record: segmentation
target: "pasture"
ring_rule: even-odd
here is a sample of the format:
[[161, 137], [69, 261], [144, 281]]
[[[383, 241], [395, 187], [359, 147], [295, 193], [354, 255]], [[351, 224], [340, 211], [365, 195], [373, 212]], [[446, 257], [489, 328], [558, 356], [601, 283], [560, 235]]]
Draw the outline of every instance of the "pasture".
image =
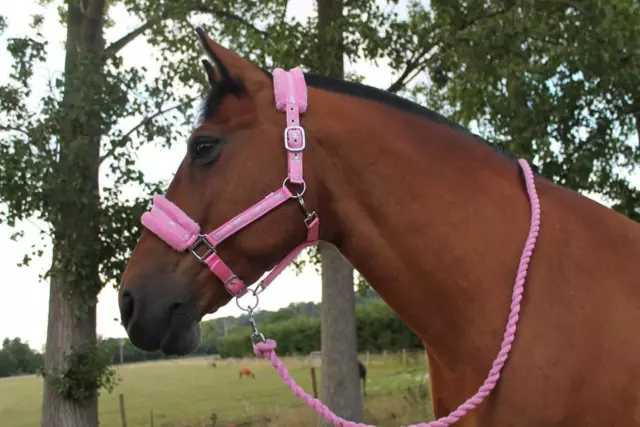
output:
[[[121, 427], [119, 408], [119, 393], [124, 395], [128, 427], [149, 427], [150, 410], [154, 415], [154, 427], [211, 427], [211, 413], [217, 413], [217, 427], [230, 425], [284, 427], [315, 425], [315, 414], [298, 400], [282, 382], [274, 369], [263, 360], [256, 358], [240, 360], [217, 360], [217, 367], [210, 367], [211, 358], [200, 357], [122, 365], [117, 368], [121, 381], [112, 394], [102, 393], [99, 404], [100, 427]], [[364, 422], [387, 426], [399, 426], [433, 419], [428, 394], [425, 400], [417, 399], [407, 388], [429, 383], [424, 357], [410, 357], [404, 365], [399, 355], [372, 355], [368, 365], [367, 396], [364, 400]], [[34, 376], [0, 379], [0, 418], [4, 427], [39, 427], [42, 399], [42, 379]], [[308, 392], [312, 390], [310, 372], [307, 360], [295, 357], [284, 357], [284, 361], [296, 381]], [[245, 377], [239, 380], [238, 369], [245, 366], [251, 368], [257, 378]], [[320, 390], [320, 373], [318, 369], [318, 387]], [[360, 358], [366, 362], [366, 355]]]

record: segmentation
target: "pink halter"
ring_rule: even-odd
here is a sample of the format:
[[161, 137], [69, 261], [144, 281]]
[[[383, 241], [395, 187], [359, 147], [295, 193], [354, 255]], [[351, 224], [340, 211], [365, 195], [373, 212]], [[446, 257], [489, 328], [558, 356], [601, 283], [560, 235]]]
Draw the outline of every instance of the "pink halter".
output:
[[[205, 264], [223, 283], [229, 294], [238, 297], [244, 295], [248, 289], [244, 282], [226, 265], [217, 252], [217, 246], [227, 238], [289, 200], [296, 199], [300, 205], [305, 216], [304, 221], [307, 228], [307, 239], [288, 254], [259, 284], [254, 292], [260, 292], [268, 286], [303, 249], [317, 243], [318, 237], [319, 219], [315, 212], [309, 212], [303, 198], [306, 186], [303, 176], [303, 153], [306, 143], [304, 128], [300, 125], [299, 115], [307, 110], [307, 90], [303, 73], [298, 67], [288, 72], [278, 68], [273, 71], [276, 109], [286, 112], [286, 126], [284, 130], [284, 146], [287, 152], [288, 166], [288, 174], [280, 188], [257, 203], [208, 234], [201, 233], [200, 226], [178, 207], [160, 195], [154, 197], [152, 209], [142, 215], [141, 223], [178, 252], [190, 251], [200, 262]], [[292, 184], [301, 187], [300, 193], [293, 194], [286, 184]], [[198, 249], [202, 244], [206, 248], [202, 254], [198, 253]]]

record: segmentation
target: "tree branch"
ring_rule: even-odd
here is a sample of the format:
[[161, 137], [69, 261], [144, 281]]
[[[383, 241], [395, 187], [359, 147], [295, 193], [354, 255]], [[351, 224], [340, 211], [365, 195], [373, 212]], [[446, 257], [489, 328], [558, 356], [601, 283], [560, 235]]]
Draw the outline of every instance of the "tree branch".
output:
[[422, 56], [418, 55], [417, 59], [413, 54], [412, 57], [408, 62], [403, 72], [386, 90], [392, 93], [396, 93], [402, 89], [406, 84], [405, 80], [408, 76], [419, 63]]
[[105, 60], [110, 58], [114, 56], [128, 44], [132, 41], [137, 37], [155, 25], [160, 20], [149, 20], [137, 28], [127, 34], [118, 40], [109, 45], [103, 52], [103, 59]]
[[[639, 113], [635, 113], [634, 116], [635, 125], [637, 136], [639, 139], [640, 142], [640, 115]], [[640, 143], [637, 149], [638, 153], [640, 153]]]
[[[105, 60], [111, 58], [137, 37], [157, 24], [162, 21], [171, 17], [164, 15], [158, 18], [151, 19], [114, 42], [105, 49], [103, 53], [103, 59]], [[221, 18], [226, 18], [240, 23], [252, 30], [260, 34], [265, 38], [269, 37], [268, 32], [261, 30], [238, 15], [227, 11], [214, 9], [203, 7], [199, 7], [191, 10], [187, 13], [195, 12], [208, 13]]]
[[[422, 71], [426, 68], [427, 64], [426, 58], [433, 49], [438, 47], [438, 43], [434, 43], [427, 49], [422, 49], [422, 53], [416, 58], [410, 61], [403, 72], [386, 90], [390, 92], [395, 93], [401, 90]], [[462, 33], [474, 25], [482, 21], [498, 17], [507, 13], [515, 7], [513, 4], [508, 7], [462, 23], [458, 28], [455, 28], [456, 36]], [[448, 38], [442, 41], [442, 45], [441, 48], [452, 45], [456, 39], [454, 38]], [[413, 71], [416, 71], [411, 78], [407, 78]]]
[[152, 115], [141, 120], [137, 125], [132, 128], [126, 133], [117, 141], [111, 147], [104, 155], [100, 157], [99, 164], [100, 164], [105, 160], [113, 155], [118, 148], [122, 148], [126, 143], [129, 137], [136, 131], [140, 128], [149, 124], [151, 120], [190, 103], [197, 99], [199, 97], [194, 96], [181, 103], [172, 106], [163, 110], [160, 110]]
[[9, 126], [0, 125], [0, 131], [4, 131], [9, 132], [13, 131], [21, 133], [28, 137], [30, 136], [28, 132], [25, 130], [24, 129], [15, 127]]
[[288, 6], [288, 0], [284, 0], [284, 2], [282, 14], [280, 20], [281, 24], [282, 23], [285, 21], [286, 17], [287, 10]]
[[235, 21], [244, 25], [248, 28], [257, 33], [261, 35], [265, 38], [269, 38], [268, 32], [260, 29], [255, 26], [248, 21], [244, 19], [240, 16], [230, 12], [222, 10], [209, 8], [205, 7], [197, 7], [199, 8], [194, 8], [191, 12], [209, 13], [220, 18], [226, 18]]

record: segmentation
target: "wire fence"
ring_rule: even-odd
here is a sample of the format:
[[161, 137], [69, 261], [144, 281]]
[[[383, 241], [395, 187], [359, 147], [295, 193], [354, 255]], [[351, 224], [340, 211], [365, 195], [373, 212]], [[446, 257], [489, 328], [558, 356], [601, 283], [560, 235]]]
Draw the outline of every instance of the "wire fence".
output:
[[[269, 364], [264, 359], [256, 357], [246, 358], [230, 358], [222, 359], [216, 355], [197, 358], [167, 360], [120, 365], [124, 369], [133, 369], [146, 364], [146, 369], [151, 370], [160, 365], [186, 365], [203, 367], [211, 372], [225, 372], [227, 380], [243, 381], [231, 375], [244, 369], [253, 370], [262, 374], [258, 381], [249, 383], [237, 382], [238, 389], [231, 383], [224, 384], [229, 399], [248, 400], [251, 404], [268, 410], [250, 408], [236, 413], [238, 420], [234, 419], [232, 424], [220, 414], [232, 412], [228, 407], [218, 413], [212, 410], [208, 417], [203, 417], [201, 409], [196, 419], [188, 416], [190, 401], [184, 401], [180, 419], [167, 420], [168, 411], [159, 403], [154, 403], [154, 392], [144, 387], [147, 397], [142, 405], [139, 399], [139, 391], [131, 396], [129, 407], [125, 393], [118, 393], [117, 409], [112, 406], [108, 411], [100, 410], [100, 427], [217, 427], [224, 426], [245, 427], [272, 426], [272, 419], [278, 417], [279, 405], [274, 394], [282, 395], [284, 388], [278, 381], [271, 383], [268, 390], [262, 381], [267, 368], [260, 366]], [[358, 354], [358, 359], [371, 370], [382, 369], [385, 375], [392, 371], [397, 376], [402, 376], [397, 383], [392, 383], [387, 378], [378, 380], [374, 378], [372, 391], [374, 396], [379, 398], [386, 393], [402, 394], [400, 402], [409, 403], [413, 409], [429, 402], [425, 349], [405, 349], [397, 352], [362, 352]], [[312, 372], [321, 360], [319, 351], [312, 354], [292, 354], [281, 356], [289, 370], [297, 370], [299, 376], [308, 369]], [[239, 395], [247, 393], [246, 387], [252, 394], [249, 399]], [[303, 388], [311, 393], [311, 384], [302, 384]], [[185, 375], [183, 386], [187, 390], [190, 385]], [[184, 390], [174, 390], [177, 400]], [[309, 382], [309, 374], [302, 375], [302, 380]], [[215, 404], [222, 406], [216, 396], [217, 402], [212, 401], [211, 408]], [[143, 385], [137, 384], [136, 390], [140, 390]], [[294, 400], [294, 405], [301, 407], [298, 402]], [[248, 375], [247, 381], [254, 380]], [[312, 386], [315, 390], [315, 377]]]

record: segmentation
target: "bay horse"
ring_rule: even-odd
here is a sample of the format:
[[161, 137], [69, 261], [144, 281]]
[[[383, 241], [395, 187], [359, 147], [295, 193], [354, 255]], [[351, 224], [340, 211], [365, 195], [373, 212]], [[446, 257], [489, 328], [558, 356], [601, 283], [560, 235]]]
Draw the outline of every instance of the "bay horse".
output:
[[[424, 341], [428, 357], [435, 414], [440, 417], [455, 409], [481, 386], [500, 347], [511, 300], [512, 285], [529, 227], [531, 209], [519, 163], [511, 156], [432, 111], [394, 95], [366, 86], [293, 71], [286, 75], [292, 89], [305, 82], [309, 89], [283, 101], [274, 85], [277, 70], [270, 74], [210, 39], [200, 28], [196, 30], [208, 58], [203, 64], [211, 89], [203, 105], [202, 118], [188, 140], [185, 155], [164, 197], [154, 197], [154, 210], [142, 217], [145, 227], [122, 276], [119, 298], [122, 321], [134, 346], [180, 356], [196, 350], [200, 340], [199, 320], [228, 303], [275, 266], [281, 269], [285, 255], [318, 239], [334, 244], [409, 327]], [[469, 427], [640, 426], [640, 336], [635, 332], [640, 324], [640, 290], [637, 264], [640, 257], [640, 224], [577, 193], [535, 175], [534, 181], [543, 213], [538, 242], [530, 261], [517, 334], [497, 386], [486, 399], [455, 425]], [[153, 218], [176, 230], [160, 239]], [[254, 216], [250, 223], [234, 216], [262, 200], [245, 214]]]

